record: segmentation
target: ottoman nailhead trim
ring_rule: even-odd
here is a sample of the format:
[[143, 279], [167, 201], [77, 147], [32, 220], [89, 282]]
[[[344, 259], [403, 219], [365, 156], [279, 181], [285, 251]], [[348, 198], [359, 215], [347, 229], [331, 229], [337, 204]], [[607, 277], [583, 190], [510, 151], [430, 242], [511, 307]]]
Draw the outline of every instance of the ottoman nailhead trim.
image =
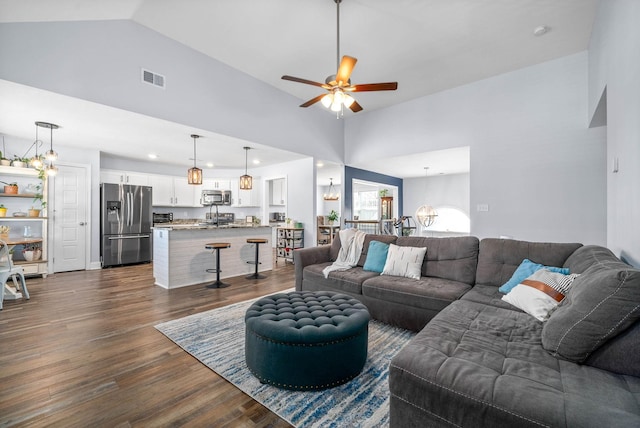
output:
[[309, 390], [326, 389], [341, 385], [353, 379], [359, 375], [359, 373], [327, 384], [310, 386], [306, 385], [298, 385], [284, 384], [270, 380], [265, 379], [257, 374], [249, 368], [249, 369], [254, 376], [259, 379], [260, 382], [278, 387], [290, 389], [305, 390]]

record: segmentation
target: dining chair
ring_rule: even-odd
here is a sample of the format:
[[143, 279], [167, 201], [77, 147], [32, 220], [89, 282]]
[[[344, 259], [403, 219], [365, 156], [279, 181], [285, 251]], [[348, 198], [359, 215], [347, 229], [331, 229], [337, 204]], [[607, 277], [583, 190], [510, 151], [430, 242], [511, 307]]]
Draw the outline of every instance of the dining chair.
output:
[[0, 311], [3, 307], [3, 302], [6, 282], [11, 278], [16, 289], [21, 291], [25, 299], [31, 299], [27, 288], [23, 270], [22, 267], [14, 265], [11, 258], [9, 246], [6, 242], [0, 240]]

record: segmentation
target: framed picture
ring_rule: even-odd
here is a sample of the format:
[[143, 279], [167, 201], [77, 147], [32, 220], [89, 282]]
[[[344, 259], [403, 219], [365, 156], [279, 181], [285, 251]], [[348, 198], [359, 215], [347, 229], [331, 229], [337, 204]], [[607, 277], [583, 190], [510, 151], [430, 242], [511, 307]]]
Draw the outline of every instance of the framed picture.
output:
[[246, 216], [245, 221], [246, 223], [251, 224], [253, 223], [254, 217], [255, 216]]

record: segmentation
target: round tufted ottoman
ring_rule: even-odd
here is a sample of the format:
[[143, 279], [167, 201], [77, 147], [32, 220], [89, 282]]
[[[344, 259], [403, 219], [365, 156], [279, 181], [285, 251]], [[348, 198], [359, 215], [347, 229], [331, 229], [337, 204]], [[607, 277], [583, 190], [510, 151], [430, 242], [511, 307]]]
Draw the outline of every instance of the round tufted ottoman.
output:
[[366, 362], [367, 354], [369, 313], [366, 307], [357, 300], [347, 295], [324, 291], [314, 292], [301, 291], [271, 295], [258, 300], [246, 311], [245, 357], [247, 365], [253, 374], [263, 383], [290, 390], [316, 390], [329, 388], [345, 383], [359, 374]]

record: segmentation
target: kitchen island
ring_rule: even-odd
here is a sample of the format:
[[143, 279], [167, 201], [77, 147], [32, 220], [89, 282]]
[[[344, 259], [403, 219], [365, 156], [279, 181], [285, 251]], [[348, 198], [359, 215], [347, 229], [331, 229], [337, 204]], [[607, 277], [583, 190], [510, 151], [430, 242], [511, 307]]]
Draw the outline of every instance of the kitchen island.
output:
[[[222, 226], [218, 227], [209, 225], [168, 224], [153, 226], [153, 272], [156, 285], [169, 289], [198, 284], [207, 284], [215, 281], [216, 273], [206, 273], [206, 269], [215, 269], [215, 255], [212, 251], [204, 249], [206, 244], [216, 242], [227, 242], [231, 244], [230, 248], [220, 250], [220, 277], [225, 278], [254, 273], [255, 265], [251, 263], [255, 257], [255, 244], [249, 244], [245, 241], [250, 238], [263, 238], [271, 241], [271, 226]], [[271, 270], [273, 266], [273, 255], [271, 244], [261, 245], [259, 254], [260, 264], [258, 268], [260, 272]]]

